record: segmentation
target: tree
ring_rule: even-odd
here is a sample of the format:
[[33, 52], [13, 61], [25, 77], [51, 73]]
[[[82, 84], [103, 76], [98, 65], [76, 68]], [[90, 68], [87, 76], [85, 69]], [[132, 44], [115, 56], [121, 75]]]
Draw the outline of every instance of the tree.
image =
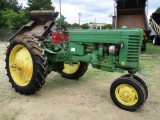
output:
[[[7, 12], [5, 13], [9, 13], [8, 12], [9, 9], [15, 12], [20, 12], [20, 11], [22, 8], [22, 4], [20, 5], [17, 0], [0, 0], [0, 29], [5, 27], [6, 25], [6, 18], [4, 18], [4, 13], [6, 10]], [[13, 24], [15, 23], [10, 23]]]
[[1, 0], [0, 2], [0, 6], [1, 10], [10, 9], [12, 9], [17, 12], [22, 8], [22, 4], [20, 5], [17, 0]]
[[6, 2], [7, 1], [1, 0], [0, 2], [0, 6], [1, 10], [4, 10]]
[[58, 18], [56, 21], [56, 23], [60, 25], [60, 24], [64, 25], [68, 22], [65, 21], [66, 17], [62, 15], [61, 14], [61, 18]]
[[0, 26], [2, 28], [7, 28], [11, 30], [16, 30], [20, 28], [25, 24], [28, 22], [28, 18], [25, 13], [24, 11], [18, 12], [13, 11], [12, 9], [7, 9], [9, 10], [2, 11], [3, 25], [4, 26]]
[[80, 25], [76, 23], [72, 24], [72, 27], [80, 27]]
[[89, 29], [89, 25], [86, 23], [87, 24], [83, 24], [81, 25], [82, 29]]
[[32, 10], [42, 10], [40, 9], [45, 10], [50, 10], [55, 8], [52, 6], [52, 4], [51, 0], [28, 0], [27, 6], [28, 4], [29, 8], [27, 9]]
[[66, 17], [63, 15], [62, 14], [60, 19], [59, 17], [56, 21], [56, 22], [59, 26], [60, 24], [65, 26], [66, 27], [71, 27], [71, 23], [70, 25], [66, 20]]
[[154, 12], [156, 13], [160, 13], [160, 7]]
[[111, 24], [107, 24], [103, 26], [102, 25], [102, 29], [107, 29], [107, 28], [111, 29], [112, 27], [112, 25]]

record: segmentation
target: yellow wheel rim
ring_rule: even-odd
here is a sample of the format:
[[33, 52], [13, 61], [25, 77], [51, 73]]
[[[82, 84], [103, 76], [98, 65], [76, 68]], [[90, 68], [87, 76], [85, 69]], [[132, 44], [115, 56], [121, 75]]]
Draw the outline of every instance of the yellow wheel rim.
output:
[[64, 64], [64, 67], [63, 72], [67, 74], [71, 74], [75, 73], [78, 69], [80, 65], [80, 62], [76, 63], [78, 64], [71, 64], [73, 65], [68, 64]]
[[118, 86], [117, 87], [115, 91], [115, 94], [118, 101], [122, 104], [126, 106], [132, 106], [136, 104], [138, 100], [138, 94], [136, 90], [131, 86], [127, 84], [122, 84]]
[[26, 86], [30, 81], [32, 76], [33, 70], [33, 63], [32, 58], [28, 50], [22, 45], [16, 45], [11, 51], [9, 58], [9, 68], [12, 78], [17, 85], [22, 86]]

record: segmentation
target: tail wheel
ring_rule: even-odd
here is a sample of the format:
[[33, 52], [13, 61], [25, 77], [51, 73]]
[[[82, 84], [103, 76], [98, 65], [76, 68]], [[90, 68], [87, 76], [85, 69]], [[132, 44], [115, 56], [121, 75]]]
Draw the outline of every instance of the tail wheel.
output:
[[113, 101], [116, 105], [122, 109], [130, 111], [134, 111], [138, 109], [145, 102], [146, 98], [146, 93], [142, 85], [137, 81], [133, 79], [124, 77], [124, 78], [123, 77], [116, 79], [112, 84], [110, 90], [110, 94]]
[[13, 40], [11, 41], [6, 54], [6, 64], [7, 74], [9, 78], [9, 82], [11, 82], [12, 86], [13, 87], [14, 87], [16, 91], [22, 94], [26, 94], [27, 95], [32, 94], [36, 92], [41, 89], [42, 85], [45, 83], [46, 71], [45, 58], [44, 60], [43, 52], [42, 48], [38, 46], [38, 42], [35, 41], [29, 38], [24, 38], [20, 36]]
[[83, 76], [87, 70], [88, 66], [88, 63], [82, 62], [77, 62], [79, 63], [75, 63], [71, 65], [69, 64], [64, 64], [64, 68], [61, 72], [60, 70], [60, 74], [63, 75], [61, 76], [69, 79], [77, 79]]
[[[139, 77], [135, 75], [134, 76], [133, 78], [136, 80], [143, 86], [146, 93], [146, 100], [148, 97], [148, 89], [146, 83]], [[130, 77], [130, 75], [128, 74], [124, 75], [120, 77]]]

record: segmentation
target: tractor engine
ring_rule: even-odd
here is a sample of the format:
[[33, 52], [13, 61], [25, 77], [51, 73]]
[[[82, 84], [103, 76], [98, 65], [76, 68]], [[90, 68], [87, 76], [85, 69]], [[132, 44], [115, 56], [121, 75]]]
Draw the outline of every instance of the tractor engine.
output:
[[141, 32], [143, 32], [139, 29], [135, 30], [129, 30], [125, 28], [121, 28], [123, 29], [115, 30], [108, 30], [110, 31], [102, 30], [90, 30], [84, 31], [86, 30], [74, 31], [69, 31], [69, 51], [70, 57], [69, 55], [69, 60], [74, 62], [76, 61], [80, 61], [89, 62], [93, 67], [106, 71], [114, 72], [112, 71], [124, 72], [124, 70], [128, 70], [129, 73], [133, 73], [139, 66], [139, 63], [140, 47], [142, 43], [141, 41], [142, 37]]

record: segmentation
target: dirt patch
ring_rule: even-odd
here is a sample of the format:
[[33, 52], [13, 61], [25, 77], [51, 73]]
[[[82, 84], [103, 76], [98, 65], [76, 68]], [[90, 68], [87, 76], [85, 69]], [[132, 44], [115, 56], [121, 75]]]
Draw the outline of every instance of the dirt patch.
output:
[[158, 74], [160, 74], [160, 66], [158, 66], [156, 72]]
[[140, 57], [144, 58], [153, 57], [153, 55], [143, 54], [141, 54]]

